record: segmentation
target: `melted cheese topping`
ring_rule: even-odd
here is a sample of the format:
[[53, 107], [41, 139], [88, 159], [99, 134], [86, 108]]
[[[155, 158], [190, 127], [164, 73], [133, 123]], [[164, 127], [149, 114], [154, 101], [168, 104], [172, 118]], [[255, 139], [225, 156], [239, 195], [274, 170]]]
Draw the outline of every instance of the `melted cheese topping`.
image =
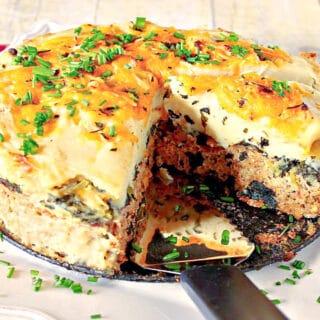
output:
[[[0, 127], [1, 139], [0, 158], [0, 176], [19, 185], [23, 192], [33, 197], [36, 202], [44, 199], [55, 191], [78, 177], [82, 177], [94, 185], [102, 196], [97, 201], [97, 207], [102, 199], [120, 207], [125, 204], [127, 188], [132, 186], [136, 166], [142, 159], [150, 129], [163, 113], [161, 107], [165, 88], [174, 93], [166, 102], [166, 107], [188, 116], [196, 123], [197, 130], [203, 130], [225, 146], [244, 140], [259, 145], [262, 136], [269, 140], [269, 147], [265, 149], [273, 155], [284, 155], [300, 159], [312, 154], [312, 147], [320, 139], [318, 107], [319, 95], [315, 90], [320, 87], [318, 68], [312, 57], [292, 57], [280, 49], [258, 45], [225, 31], [178, 30], [172, 27], [166, 28], [147, 22], [143, 29], [136, 29], [133, 24], [102, 26], [84, 25], [76, 29], [37, 37], [24, 43], [17, 51], [10, 50], [1, 56], [0, 89]], [[272, 81], [287, 81], [291, 89], [278, 95], [272, 88]], [[181, 94], [190, 97], [182, 100]], [[169, 77], [177, 77], [168, 83]], [[208, 107], [209, 113], [203, 112]]]

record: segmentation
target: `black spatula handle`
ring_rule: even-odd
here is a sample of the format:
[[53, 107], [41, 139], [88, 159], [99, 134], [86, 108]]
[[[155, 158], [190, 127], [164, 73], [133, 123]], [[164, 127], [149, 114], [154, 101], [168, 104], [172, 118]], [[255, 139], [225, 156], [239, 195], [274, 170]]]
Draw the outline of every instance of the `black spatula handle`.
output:
[[208, 320], [282, 320], [287, 319], [270, 300], [265, 297], [261, 292], [237, 267], [231, 266], [203, 266], [184, 271], [181, 275], [181, 284], [188, 294], [196, 304], [204, 316]]

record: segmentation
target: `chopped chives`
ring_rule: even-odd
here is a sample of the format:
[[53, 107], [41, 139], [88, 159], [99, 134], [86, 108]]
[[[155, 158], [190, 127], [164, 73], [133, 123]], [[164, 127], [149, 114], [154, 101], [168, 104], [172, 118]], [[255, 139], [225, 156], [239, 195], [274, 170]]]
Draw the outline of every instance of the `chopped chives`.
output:
[[200, 184], [199, 187], [199, 191], [203, 192], [208, 191], [210, 190], [209, 186], [208, 186], [204, 184]]
[[278, 96], [283, 97], [285, 96], [285, 91], [289, 92], [292, 90], [287, 82], [288, 81], [277, 81], [275, 80], [271, 82], [272, 90], [279, 94], [278, 95]]
[[92, 289], [88, 289], [86, 292], [87, 295], [91, 295], [92, 293]]
[[180, 208], [180, 205], [176, 204], [178, 205], [175, 205], [174, 210], [174, 212], [179, 212]]
[[294, 217], [291, 215], [289, 215], [288, 218], [289, 223], [293, 223], [294, 221]]
[[295, 285], [296, 283], [296, 281], [292, 279], [288, 278], [287, 278], [283, 281], [286, 283], [291, 285]]
[[318, 303], [320, 303], [320, 296], [319, 296], [316, 301]]
[[98, 281], [98, 277], [92, 276], [88, 276], [87, 279], [88, 282], [97, 282]]
[[220, 200], [224, 202], [229, 202], [230, 203], [234, 202], [234, 198], [229, 196], [223, 196], [219, 198], [221, 199]]
[[101, 76], [102, 79], [104, 79], [113, 75], [113, 72], [109, 70], [109, 71], [104, 72]]
[[112, 125], [109, 130], [109, 134], [111, 137], [115, 137], [116, 135], [115, 125]]
[[183, 241], [188, 243], [190, 241], [188, 237], [184, 236], [182, 238]]
[[163, 59], [167, 57], [168, 55], [168, 53], [160, 53], [159, 56], [160, 59]]
[[242, 46], [238, 45], [234, 45], [232, 46], [231, 47], [231, 53], [234, 55], [236, 55], [241, 58], [244, 58], [249, 51], [248, 49]]
[[308, 269], [304, 271], [304, 274], [306, 275], [310, 275], [314, 272], [310, 269]]
[[90, 319], [101, 319], [102, 317], [102, 315], [100, 314], [94, 314], [90, 316]]
[[167, 242], [172, 244], [176, 244], [177, 242], [177, 237], [173, 236], [169, 236], [167, 239]]
[[30, 122], [28, 120], [22, 119], [20, 121], [21, 124], [26, 125], [30, 124]]
[[297, 271], [298, 270], [294, 270], [292, 273], [292, 277], [295, 279], [300, 279], [300, 277]]
[[26, 103], [24, 104], [30, 103], [31, 105], [32, 101], [32, 93], [31, 91], [27, 91], [25, 94], [24, 98], [23, 99], [22, 103]]
[[77, 293], [82, 293], [83, 289], [82, 291], [82, 287], [80, 283], [74, 283], [71, 285], [71, 289], [73, 292], [74, 293], [79, 294]]
[[180, 256], [180, 253], [177, 251], [172, 251], [172, 252], [166, 255], [161, 259], [164, 261], [170, 261], [176, 259]]
[[279, 265], [278, 268], [284, 270], [291, 270], [290, 266], [284, 265]]
[[99, 106], [103, 106], [106, 102], [105, 98], [104, 100], [102, 100], [99, 104]]
[[78, 27], [74, 29], [74, 33], [78, 36], [79, 36], [82, 30], [82, 27]]
[[157, 33], [151, 31], [143, 40], [146, 41], [152, 40], [153, 37], [158, 35], [157, 34]]
[[138, 253], [141, 253], [142, 252], [142, 248], [137, 244], [136, 243], [132, 243], [131, 245], [132, 249]]
[[40, 272], [37, 270], [31, 269], [30, 271], [30, 275], [33, 276], [38, 276]]
[[133, 29], [144, 29], [146, 24], [146, 18], [144, 17], [136, 17], [136, 19], [135, 23], [133, 27], [135, 28]]
[[55, 281], [54, 286], [56, 287], [60, 287], [69, 288], [73, 285], [74, 281], [71, 279], [63, 277], [61, 278], [60, 276], [56, 275], [54, 277]]
[[158, 47], [160, 48], [158, 49], [169, 50], [169, 49], [164, 43], [160, 43]]
[[277, 286], [280, 286], [282, 284], [280, 283], [282, 282], [279, 281], [275, 282], [276, 287]]
[[29, 136], [25, 136], [22, 144], [19, 150], [23, 151], [23, 152], [25, 156], [29, 154], [32, 155], [36, 154], [39, 147], [39, 146], [36, 141], [35, 141]]
[[270, 301], [275, 305], [277, 305], [281, 304], [281, 301], [279, 299], [274, 299]]
[[5, 138], [3, 134], [1, 132], [0, 135], [0, 142], [4, 142], [5, 140]]
[[262, 289], [260, 290], [263, 295], [267, 295], [270, 293], [267, 291]]
[[179, 32], [175, 32], [174, 31], [173, 36], [179, 39], [185, 39], [185, 38], [184, 34], [183, 34]]
[[228, 245], [230, 240], [229, 237], [230, 239], [230, 231], [226, 229], [224, 230], [223, 231], [221, 235], [221, 244], [224, 245]]
[[164, 265], [166, 269], [167, 268], [169, 270], [175, 271], [179, 272], [181, 268], [180, 264], [178, 263], [169, 263], [171, 264], [166, 264]]
[[299, 244], [300, 243], [302, 238], [301, 237], [300, 235], [296, 235], [296, 236], [293, 241], [295, 244]]
[[305, 262], [300, 260], [295, 260], [292, 264], [293, 267], [299, 270], [302, 270], [305, 266]]
[[0, 260], [0, 264], [3, 265], [9, 266], [12, 264], [9, 262], [4, 260]]
[[261, 254], [261, 249], [260, 245], [256, 244], [255, 247], [255, 251], [258, 253], [256, 254]]
[[37, 277], [34, 277], [33, 280], [33, 287], [35, 292], [41, 291], [40, 290], [42, 283], [42, 279]]
[[195, 186], [193, 185], [186, 185], [182, 187], [182, 191], [184, 194], [188, 194], [192, 193], [195, 189]]
[[54, 72], [54, 71], [46, 67], [42, 66], [38, 66], [34, 67], [32, 71], [33, 75], [37, 75], [45, 77], [48, 77], [53, 76]]
[[8, 269], [7, 278], [12, 278], [14, 273], [15, 269], [14, 267], [11, 267]]

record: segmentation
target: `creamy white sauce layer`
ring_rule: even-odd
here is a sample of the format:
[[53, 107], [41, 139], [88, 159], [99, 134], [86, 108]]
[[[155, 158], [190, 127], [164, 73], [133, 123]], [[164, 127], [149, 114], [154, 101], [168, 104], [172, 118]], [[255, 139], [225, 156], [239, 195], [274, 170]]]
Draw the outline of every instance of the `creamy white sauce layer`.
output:
[[[226, 148], [231, 145], [243, 142], [252, 144], [266, 152], [271, 156], [284, 156], [291, 159], [305, 160], [311, 158], [311, 152], [318, 153], [313, 147], [320, 139], [320, 118], [319, 109], [316, 105], [320, 103], [320, 93], [305, 85], [303, 89], [308, 89], [314, 93], [313, 98], [308, 98], [305, 102], [314, 115], [314, 118], [308, 129], [302, 132], [298, 132], [295, 138], [289, 140], [286, 135], [275, 127], [269, 125], [269, 119], [266, 117], [252, 121], [248, 121], [240, 117], [236, 113], [227, 112], [221, 105], [217, 96], [214, 91], [197, 94], [192, 95], [185, 90], [184, 84], [175, 77], [172, 77], [169, 84], [172, 94], [164, 103], [166, 110], [171, 110], [176, 114], [182, 117], [187, 116], [191, 118], [194, 123], [187, 123], [188, 131], [197, 131], [202, 132], [214, 138], [222, 147]], [[267, 139], [270, 144], [261, 146], [261, 139]], [[206, 108], [210, 111], [207, 113], [200, 110]], [[199, 101], [195, 104], [192, 102]]]

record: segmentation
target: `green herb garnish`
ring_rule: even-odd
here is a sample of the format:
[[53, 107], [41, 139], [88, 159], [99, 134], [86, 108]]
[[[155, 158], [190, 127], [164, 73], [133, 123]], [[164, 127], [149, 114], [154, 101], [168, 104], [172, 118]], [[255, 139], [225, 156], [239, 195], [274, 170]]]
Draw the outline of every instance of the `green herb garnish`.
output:
[[289, 85], [288, 85], [287, 81], [277, 81], [275, 80], [271, 82], [272, 90], [279, 94], [278, 95], [278, 96], [283, 97], [285, 96], [285, 91], [288, 92], [292, 91], [291, 90]]
[[229, 196], [223, 196], [219, 198], [221, 199], [220, 200], [224, 202], [229, 202], [230, 203], [234, 202], [234, 198]]
[[15, 268], [13, 267], [9, 267], [8, 272], [6, 277], [8, 278], [12, 278], [15, 271]]
[[104, 72], [101, 76], [102, 79], [104, 79], [108, 77], [112, 76], [113, 72], [109, 70], [109, 71]]
[[142, 248], [137, 244], [136, 243], [132, 243], [131, 245], [132, 249], [138, 253], [141, 253], [142, 252]]
[[160, 59], [165, 59], [168, 55], [168, 53], [160, 53], [159, 56]]
[[248, 49], [242, 46], [238, 45], [233, 45], [231, 48], [231, 53], [234, 55], [236, 55], [241, 58], [244, 58], [249, 51]]
[[283, 281], [286, 283], [291, 285], [295, 285], [296, 283], [296, 281], [292, 279], [288, 278], [287, 278]]
[[97, 282], [99, 278], [94, 276], [88, 276], [87, 279], [88, 282]]
[[225, 231], [224, 229], [221, 235], [221, 244], [224, 245], [228, 245], [230, 240], [230, 231], [225, 229]]
[[175, 236], [169, 236], [166, 240], [168, 243], [175, 244], [177, 243], [177, 237]]
[[74, 33], [78, 36], [79, 36], [82, 30], [82, 27], [78, 27], [74, 29]]
[[284, 265], [279, 265], [278, 268], [284, 270], [291, 270], [290, 266]]
[[162, 258], [163, 261], [169, 261], [177, 259], [180, 255], [181, 254], [177, 251], [171, 251], [173, 252], [169, 253]]
[[9, 262], [4, 260], [0, 260], [0, 264], [2, 265], [9, 266], [12, 264]]
[[157, 36], [157, 33], [151, 31], [145, 38], [142, 39], [145, 41], [149, 41], [153, 39], [153, 37]]
[[239, 40], [239, 36], [234, 32], [232, 32], [228, 35], [226, 35], [222, 33], [220, 34], [220, 38], [223, 40], [228, 41], [235, 42]]
[[174, 32], [173, 35], [175, 37], [179, 39], [185, 39], [185, 37], [183, 33], [178, 32]]
[[293, 241], [294, 241], [295, 244], [299, 244], [300, 243], [302, 238], [301, 237], [300, 235], [296, 235]]
[[21, 152], [22, 150], [25, 156], [29, 154], [32, 155], [36, 154], [38, 150], [39, 146], [36, 141], [33, 140], [31, 136], [25, 136], [22, 145], [20, 148]]
[[182, 191], [184, 194], [188, 194], [192, 193], [195, 189], [195, 186], [193, 185], [186, 185], [182, 187]]
[[134, 29], [140, 30], [145, 28], [146, 24], [146, 18], [144, 17], [136, 17], [136, 20], [134, 25], [133, 26]]
[[34, 291], [36, 292], [40, 291], [42, 285], [42, 281], [43, 282], [41, 278], [37, 277], [33, 277], [32, 282]]
[[305, 266], [305, 262], [300, 260], [295, 260], [292, 264], [293, 267], [299, 270], [302, 270]]
[[109, 130], [109, 134], [111, 137], [115, 137], [116, 135], [116, 130], [115, 125], [112, 125]]
[[182, 236], [182, 240], [187, 243], [190, 241], [188, 237], [184, 236]]

